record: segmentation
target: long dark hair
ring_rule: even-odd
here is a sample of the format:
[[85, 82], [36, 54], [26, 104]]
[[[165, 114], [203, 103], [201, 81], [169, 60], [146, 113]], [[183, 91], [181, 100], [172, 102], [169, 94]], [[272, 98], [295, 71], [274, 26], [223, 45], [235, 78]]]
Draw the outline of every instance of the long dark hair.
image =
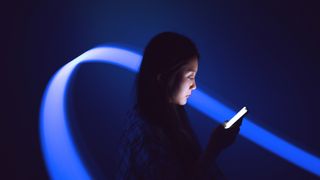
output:
[[[181, 68], [191, 60], [195, 58], [199, 59], [199, 54], [195, 45], [190, 39], [183, 35], [172, 32], [164, 32], [153, 37], [144, 50], [143, 57], [139, 72], [136, 77], [136, 106], [138, 114], [150, 125], [158, 129], [165, 134], [166, 138], [170, 140], [170, 146], [177, 154], [178, 158], [185, 163], [195, 160], [198, 156], [200, 147], [190, 126], [184, 106], [171, 103], [168, 101], [172, 96], [172, 94], [178, 87], [181, 75]], [[159, 133], [160, 138], [164, 138], [162, 133]]]

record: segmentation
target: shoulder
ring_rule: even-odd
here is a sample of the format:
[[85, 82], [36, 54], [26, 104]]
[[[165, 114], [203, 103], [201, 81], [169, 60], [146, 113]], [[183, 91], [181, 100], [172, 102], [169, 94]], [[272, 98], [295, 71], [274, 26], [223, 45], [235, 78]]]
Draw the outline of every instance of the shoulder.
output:
[[121, 169], [123, 169], [121, 174], [130, 176], [149, 177], [145, 179], [154, 179], [154, 177], [162, 177], [165, 175], [168, 177], [175, 177], [180, 171], [179, 167], [179, 163], [176, 161], [175, 157], [170, 148], [169, 142], [167, 136], [158, 128], [150, 125], [139, 116], [135, 109], [131, 109], [126, 116], [126, 121], [125, 132], [123, 133], [122, 144], [120, 152], [123, 152], [122, 156]]
[[129, 135], [142, 136], [144, 132], [147, 127], [146, 123], [145, 122], [139, 114], [138, 116], [138, 113], [136, 109], [134, 107], [127, 112], [125, 119], [125, 122], [124, 135], [128, 136]]
[[126, 145], [129, 145], [129, 148], [142, 145], [146, 148], [157, 148], [160, 150], [161, 146], [163, 148], [166, 144], [167, 146], [168, 140], [164, 132], [161, 128], [151, 125], [146, 121], [144, 120], [142, 116], [138, 113], [136, 108], [131, 108], [127, 113], [126, 115], [125, 126], [124, 130], [122, 134], [122, 142], [125, 142]]

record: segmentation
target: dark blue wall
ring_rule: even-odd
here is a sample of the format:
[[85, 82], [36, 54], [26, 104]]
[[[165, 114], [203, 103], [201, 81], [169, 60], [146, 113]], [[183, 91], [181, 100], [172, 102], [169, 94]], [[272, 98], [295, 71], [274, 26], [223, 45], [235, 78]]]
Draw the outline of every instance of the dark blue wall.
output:
[[[6, 125], [3, 132], [6, 136], [4, 152], [7, 172], [11, 177], [45, 178], [47, 175], [41, 153], [38, 134], [38, 112], [43, 91], [49, 79], [60, 67], [90, 48], [109, 42], [128, 45], [141, 51], [151, 37], [162, 31], [175, 31], [186, 35], [195, 41], [201, 53], [198, 76], [198, 87], [235, 110], [245, 105], [250, 109], [249, 117], [257, 124], [296, 145], [320, 157], [320, 132], [318, 128], [320, 124], [318, 113], [320, 96], [319, 62], [319, 13], [315, 5], [304, 2], [280, 1], [259, 3], [255, 1], [237, 2], [183, 2], [163, 1], [157, 2], [145, 1], [133, 2], [118, 1], [110, 2], [106, 1], [70, 2], [29, 2], [8, 4], [8, 11], [4, 11], [6, 19], [4, 22], [5, 48], [3, 72], [6, 85], [3, 89], [5, 97], [4, 121]], [[71, 112], [73, 119], [81, 119], [73, 122], [77, 127], [94, 158], [102, 171], [111, 167], [107, 154], [112, 153], [109, 146], [117, 143], [112, 136], [117, 136], [117, 129], [121, 129], [121, 118], [130, 106], [131, 95], [134, 74], [108, 65], [90, 64], [80, 66], [75, 76], [70, 94]], [[236, 143], [221, 155], [219, 164], [229, 179], [278, 179], [287, 177], [291, 179], [312, 179], [317, 177], [276, 156], [240, 136]], [[203, 145], [207, 142], [209, 133], [217, 124], [189, 107], [188, 111], [195, 129]]]

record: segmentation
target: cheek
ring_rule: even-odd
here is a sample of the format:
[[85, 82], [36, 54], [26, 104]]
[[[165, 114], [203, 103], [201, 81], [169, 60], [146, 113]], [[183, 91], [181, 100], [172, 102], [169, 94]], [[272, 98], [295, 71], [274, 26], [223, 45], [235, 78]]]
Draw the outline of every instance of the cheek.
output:
[[173, 96], [176, 98], [181, 99], [179, 98], [184, 98], [190, 91], [190, 87], [192, 84], [192, 82], [186, 77], [181, 77], [181, 79], [175, 82], [178, 83], [179, 83], [179, 85], [175, 91], [174, 90]]
[[185, 81], [185, 82], [181, 84], [180, 89], [180, 94], [182, 95], [186, 95], [184, 94], [188, 93], [190, 85], [191, 84], [187, 81]]

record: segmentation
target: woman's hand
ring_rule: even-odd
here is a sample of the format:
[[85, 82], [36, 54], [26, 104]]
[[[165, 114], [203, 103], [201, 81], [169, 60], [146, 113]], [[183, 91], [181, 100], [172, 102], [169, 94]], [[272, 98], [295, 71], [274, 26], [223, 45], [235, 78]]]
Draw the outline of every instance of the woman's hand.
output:
[[240, 128], [243, 119], [241, 118], [231, 127], [225, 130], [222, 124], [212, 131], [208, 145], [204, 152], [200, 157], [194, 169], [195, 169], [195, 179], [201, 179], [201, 177], [205, 176], [213, 165], [221, 151], [226, 148], [233, 144], [240, 130]]
[[228, 147], [234, 143], [236, 138], [239, 133], [241, 124], [243, 119], [242, 118], [236, 122], [233, 126], [227, 129], [226, 130], [222, 124], [220, 125], [215, 129], [213, 131], [209, 140], [207, 150], [215, 153], [216, 156], [224, 149]]

